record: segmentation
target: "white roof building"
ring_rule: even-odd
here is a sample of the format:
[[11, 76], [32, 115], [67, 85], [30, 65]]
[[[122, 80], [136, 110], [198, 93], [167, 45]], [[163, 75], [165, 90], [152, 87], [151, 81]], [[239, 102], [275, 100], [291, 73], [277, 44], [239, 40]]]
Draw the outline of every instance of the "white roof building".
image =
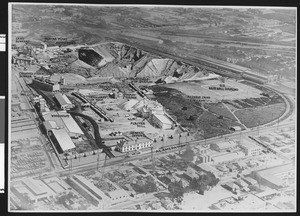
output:
[[211, 149], [217, 150], [218, 151], [227, 150], [227, 149], [235, 147], [237, 144], [233, 141], [224, 141], [226, 142], [214, 143], [210, 145]]
[[82, 134], [84, 134], [78, 125], [70, 114], [65, 111], [52, 111], [54, 112], [46, 113], [43, 116], [43, 117], [45, 121], [54, 122], [56, 123], [50, 123], [53, 125], [57, 124], [56, 125], [56, 127], [62, 127], [67, 129], [69, 133]]
[[58, 93], [54, 95], [55, 98], [58, 102], [61, 107], [62, 109], [63, 107], [63, 109], [72, 107], [73, 105], [67, 97], [67, 96], [60, 93]]
[[237, 152], [227, 152], [219, 154], [215, 154], [210, 157], [212, 157], [212, 161], [215, 163], [220, 163], [233, 160], [236, 159], [244, 157], [246, 155], [242, 152], [241, 151]]
[[54, 129], [52, 130], [53, 134], [55, 137], [63, 152], [64, 151], [69, 150], [77, 147], [75, 145], [73, 142], [65, 129], [61, 128], [63, 129]]

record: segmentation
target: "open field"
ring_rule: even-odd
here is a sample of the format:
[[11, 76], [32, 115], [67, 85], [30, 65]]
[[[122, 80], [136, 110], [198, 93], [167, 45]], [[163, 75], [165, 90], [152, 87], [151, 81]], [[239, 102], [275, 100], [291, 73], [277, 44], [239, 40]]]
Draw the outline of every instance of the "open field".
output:
[[[224, 107], [219, 107], [214, 110], [216, 114], [210, 112], [204, 111], [201, 102], [196, 100], [194, 101], [189, 100], [184, 93], [182, 93], [177, 90], [168, 88], [161, 86], [151, 86], [150, 88], [153, 90], [157, 100], [164, 106], [168, 113], [176, 119], [178, 123], [187, 128], [191, 130], [192, 133], [196, 133], [196, 136], [204, 137], [205, 135], [206, 138], [225, 134], [230, 133], [230, 127], [235, 126], [242, 126], [236, 122], [234, 116]], [[220, 113], [229, 118], [219, 118]], [[206, 104], [203, 106], [211, 106]]]
[[231, 80], [227, 80], [225, 83], [226, 86], [240, 89], [237, 91], [231, 91], [213, 90], [209, 90], [208, 87], [211, 86], [217, 86], [222, 83], [221, 81], [217, 80], [205, 80], [207, 81], [197, 82], [179, 83], [163, 85], [166, 87], [176, 89], [187, 95], [192, 96], [210, 96], [212, 101], [216, 101], [224, 99], [232, 100], [235, 99], [242, 99], [250, 97], [256, 97], [260, 96], [261, 91], [250, 86]]
[[233, 132], [229, 129], [234, 126], [239, 126], [242, 128], [244, 127], [237, 122], [223, 118], [223, 119], [218, 118], [218, 116], [212, 114], [212, 113], [205, 111], [202, 115], [198, 117], [196, 121], [194, 122], [196, 127], [198, 130], [198, 134], [202, 137], [209, 138], [226, 134]]
[[275, 104], [267, 106], [261, 106], [259, 107], [235, 111], [235, 115], [240, 119], [240, 121], [248, 127], [254, 127], [263, 124], [265, 124], [275, 119], [280, 117], [285, 111], [285, 104], [283, 103], [277, 103], [279, 104]]
[[223, 103], [218, 103], [216, 104], [210, 104], [209, 109], [209, 111], [218, 115], [232, 120], [234, 121], [238, 120], [235, 117], [228, 109]]

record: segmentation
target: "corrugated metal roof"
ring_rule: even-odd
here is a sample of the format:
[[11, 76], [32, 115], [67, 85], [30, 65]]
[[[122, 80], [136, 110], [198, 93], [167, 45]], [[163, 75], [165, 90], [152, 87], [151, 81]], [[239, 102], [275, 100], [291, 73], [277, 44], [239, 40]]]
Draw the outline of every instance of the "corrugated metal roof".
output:
[[59, 144], [63, 151], [64, 151], [75, 148], [76, 147], [74, 143], [73, 142], [65, 129], [53, 129], [52, 131]]

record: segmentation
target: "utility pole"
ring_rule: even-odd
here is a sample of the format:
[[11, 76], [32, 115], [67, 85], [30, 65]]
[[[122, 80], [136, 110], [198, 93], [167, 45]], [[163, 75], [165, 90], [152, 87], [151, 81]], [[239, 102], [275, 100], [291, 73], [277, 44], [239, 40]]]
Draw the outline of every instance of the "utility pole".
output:
[[181, 133], [180, 135], [179, 133], [179, 140], [178, 144], [179, 146], [178, 151], [179, 149], [179, 155], [181, 153], [182, 147], [180, 147], [181, 142], [180, 144]]

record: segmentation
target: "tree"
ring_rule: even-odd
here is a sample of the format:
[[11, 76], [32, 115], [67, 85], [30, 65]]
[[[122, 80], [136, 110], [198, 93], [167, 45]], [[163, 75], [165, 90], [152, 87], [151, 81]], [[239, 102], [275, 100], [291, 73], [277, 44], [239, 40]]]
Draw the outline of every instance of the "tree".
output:
[[172, 196], [173, 200], [175, 200], [179, 203], [181, 203], [183, 199], [184, 189], [180, 184], [179, 182], [176, 182], [169, 184], [168, 189]]

